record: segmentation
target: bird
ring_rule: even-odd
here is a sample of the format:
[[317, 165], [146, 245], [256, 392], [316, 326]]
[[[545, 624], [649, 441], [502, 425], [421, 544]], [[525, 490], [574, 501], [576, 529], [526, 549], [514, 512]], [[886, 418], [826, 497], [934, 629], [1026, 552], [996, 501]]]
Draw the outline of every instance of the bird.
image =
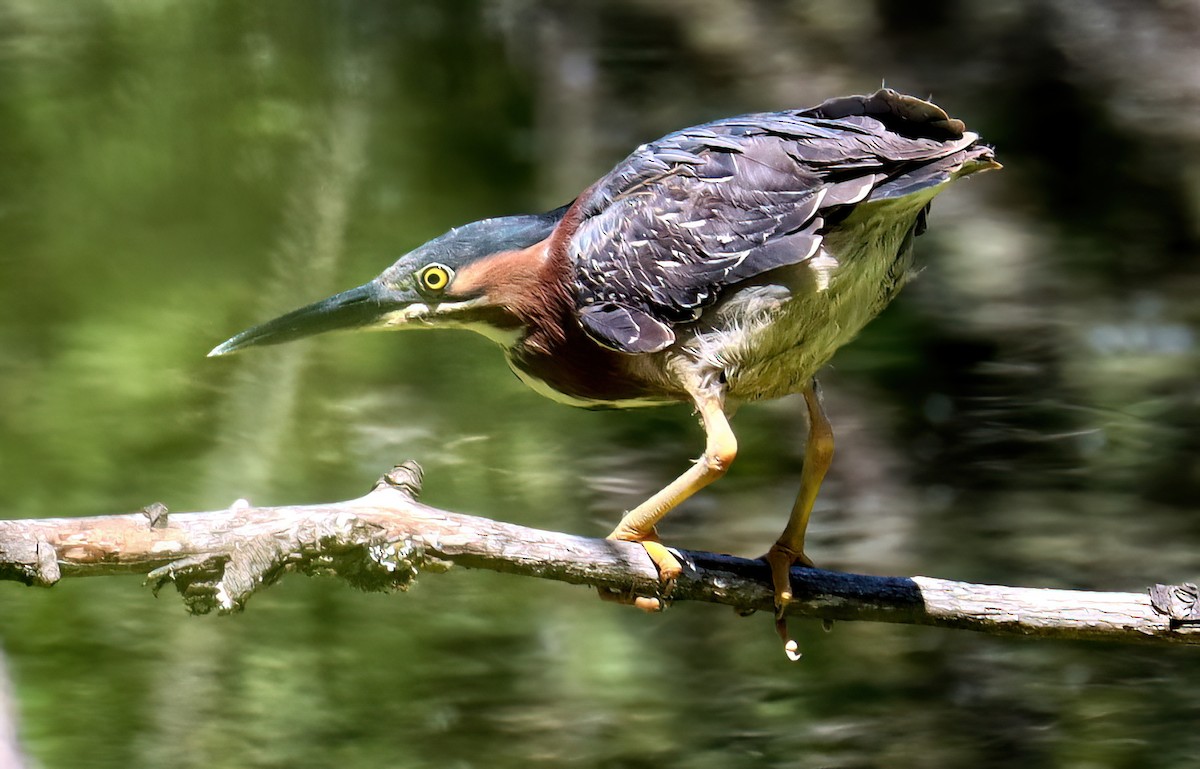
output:
[[533, 390], [561, 403], [588, 408], [628, 408], [684, 403], [694, 407], [705, 433], [705, 451], [684, 472], [622, 517], [608, 538], [641, 543], [657, 569], [664, 589], [657, 596], [607, 596], [653, 611], [683, 568], [677, 556], [658, 539], [657, 524], [675, 507], [726, 473], [738, 452], [729, 418], [740, 404], [801, 393], [809, 424], [798, 494], [784, 530], [763, 557], [770, 569], [778, 632], [794, 658], [783, 615], [793, 597], [789, 574], [794, 566], [814, 566], [805, 551], [805, 533], [816, 496], [833, 457], [833, 434], [815, 374], [883, 309], [913, 275], [913, 241], [926, 227], [931, 200], [951, 182], [975, 172], [998, 168], [993, 148], [932, 102], [884, 88], [872, 94], [837, 97], [810, 108], [748, 114], [688, 127], [642, 145], [568, 204], [541, 214], [501, 216], [458, 226], [406, 253], [371, 281], [245, 330], [212, 349], [211, 357], [336, 330], [458, 328], [476, 332], [499, 344], [513, 372]]

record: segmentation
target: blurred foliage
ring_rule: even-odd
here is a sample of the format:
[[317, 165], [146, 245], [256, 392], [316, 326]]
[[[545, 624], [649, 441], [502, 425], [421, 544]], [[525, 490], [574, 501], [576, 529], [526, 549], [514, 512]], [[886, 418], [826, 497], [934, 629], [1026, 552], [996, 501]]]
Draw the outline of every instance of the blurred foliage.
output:
[[[415, 457], [427, 467], [427, 502], [534, 525], [598, 536], [700, 450], [702, 436], [685, 409], [605, 414], [570, 410], [528, 394], [485, 340], [451, 332], [331, 338], [215, 361], [203, 353], [236, 330], [370, 277], [404, 251], [465, 220], [553, 207], [571, 198], [637, 144], [684, 125], [737, 112], [798, 106], [886, 84], [935, 99], [995, 144], [1006, 170], [962, 183], [938, 201], [917, 252], [928, 269], [822, 377], [840, 451], [814, 516], [812, 555], [828, 567], [1034, 585], [1122, 590], [1197, 577], [1200, 544], [1200, 391], [1197, 384], [1200, 188], [1200, 10], [1194, 2], [911, 2], [412, 0], [403, 3], [0, 0], [0, 516], [31, 517], [111, 513], [162, 500], [175, 510], [217, 508], [240, 496], [275, 504], [354, 497], [394, 461]], [[805, 661], [788, 666], [764, 617], [741, 620], [713, 607], [685, 606], [652, 618], [599, 603], [581, 590], [481, 573], [429, 577], [407, 596], [360, 595], [332, 582], [294, 578], [258, 597], [241, 617], [188, 619], [172, 597], [154, 603], [136, 579], [68, 582], [47, 593], [0, 584], [0, 637], [13, 669], [25, 747], [45, 767], [487, 766], [1178, 767], [1200, 755], [1194, 653], [1024, 641], [882, 626], [798, 627]], [[804, 426], [797, 402], [747, 406], [734, 423], [743, 448], [731, 475], [671, 516], [663, 533], [678, 544], [756, 555], [775, 537], [795, 488]]]

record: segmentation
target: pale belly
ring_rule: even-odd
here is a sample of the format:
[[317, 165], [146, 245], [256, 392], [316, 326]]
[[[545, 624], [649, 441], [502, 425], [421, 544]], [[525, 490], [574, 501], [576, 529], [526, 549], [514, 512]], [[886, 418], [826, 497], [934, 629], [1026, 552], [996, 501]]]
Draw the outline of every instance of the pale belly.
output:
[[840, 347], [851, 341], [895, 296], [911, 273], [912, 222], [926, 201], [909, 199], [889, 204], [908, 210], [887, 212], [890, 216], [865, 216], [847, 222], [827, 239], [819, 255], [803, 263], [778, 271], [759, 283], [735, 288], [706, 319], [708, 327], [684, 346], [704, 375], [724, 378], [727, 396], [736, 401], [777, 398], [801, 390]]

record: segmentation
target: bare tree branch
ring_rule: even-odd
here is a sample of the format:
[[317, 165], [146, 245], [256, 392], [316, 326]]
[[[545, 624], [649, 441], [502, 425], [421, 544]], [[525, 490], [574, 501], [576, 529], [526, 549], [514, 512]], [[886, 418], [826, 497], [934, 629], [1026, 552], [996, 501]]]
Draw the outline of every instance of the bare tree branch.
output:
[[[0, 577], [48, 587], [63, 577], [145, 572], [155, 591], [173, 581], [192, 613], [237, 611], [256, 592], [289, 571], [335, 575], [367, 590], [405, 589], [422, 570], [438, 572], [457, 565], [595, 586], [625, 593], [654, 596], [660, 589], [655, 569], [640, 546], [534, 529], [436, 509], [417, 502], [421, 470], [411, 462], [392, 469], [365, 497], [340, 503], [256, 508], [241, 502], [224, 511], [169, 514], [158, 504], [139, 513], [98, 517], [0, 521]], [[996, 634], [1124, 641], [1200, 644], [1200, 608], [1195, 585], [1158, 586], [1137, 594], [978, 585], [924, 577], [880, 577], [798, 568], [792, 574], [795, 598], [788, 615], [840, 620], [869, 620], [967, 629]], [[772, 595], [768, 571], [762, 562], [704, 552], [679, 551], [686, 569], [671, 591], [671, 601], [696, 600], [726, 604], [745, 610], [772, 610]]]

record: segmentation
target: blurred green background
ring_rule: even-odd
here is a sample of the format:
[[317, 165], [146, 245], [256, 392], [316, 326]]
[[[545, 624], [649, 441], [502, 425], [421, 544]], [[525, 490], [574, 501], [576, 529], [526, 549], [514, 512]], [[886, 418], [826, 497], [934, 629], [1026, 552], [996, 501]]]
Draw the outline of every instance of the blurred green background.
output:
[[[809, 554], [829, 568], [1025, 585], [1133, 591], [1200, 575], [1200, 353], [1200, 8], [1194, 0], [929, 2], [410, 0], [399, 3], [202, 0], [0, 0], [0, 517], [36, 517], [126, 512], [160, 499], [176, 511], [221, 508], [241, 496], [266, 505], [357, 497], [392, 463], [414, 457], [426, 466], [426, 502], [530, 525], [598, 536], [701, 451], [702, 434], [684, 407], [619, 414], [567, 409], [524, 390], [486, 340], [457, 332], [331, 337], [214, 361], [204, 354], [234, 331], [371, 277], [400, 254], [454, 225], [487, 216], [547, 209], [566, 202], [638, 144], [687, 125], [740, 112], [801, 106], [886, 85], [934, 99], [995, 145], [1006, 169], [959, 184], [937, 201], [917, 254], [926, 271], [822, 376], [839, 451], [814, 516]], [[0, 583], [0, 629], [26, 753], [41, 767], [1179, 767], [1200, 757], [1200, 663], [1194, 650], [1000, 639], [958, 632], [881, 625], [793, 623], [806, 658], [789, 665], [764, 615], [742, 620], [716, 606], [682, 605], [655, 617], [601, 603], [583, 589], [474, 571], [427, 577], [406, 595], [361, 594], [335, 581], [289, 577], [233, 617], [187, 617], [174, 594], [154, 599], [136, 577], [65, 581], [48, 592]], [[797, 484], [804, 425], [799, 400], [745, 407], [735, 421], [742, 453], [729, 476], [670, 516], [662, 532], [677, 545], [759, 555], [781, 528]]]

